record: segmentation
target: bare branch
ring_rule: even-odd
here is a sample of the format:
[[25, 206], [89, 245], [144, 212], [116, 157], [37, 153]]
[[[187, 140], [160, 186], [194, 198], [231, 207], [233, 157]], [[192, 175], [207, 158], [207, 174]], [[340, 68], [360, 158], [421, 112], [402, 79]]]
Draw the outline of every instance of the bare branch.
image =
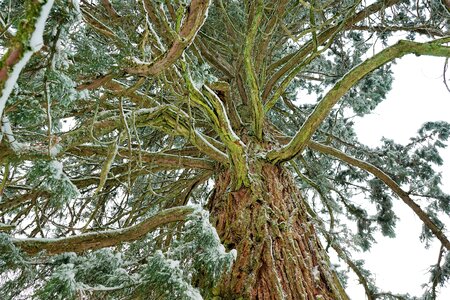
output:
[[435, 28], [424, 26], [413, 26], [409, 27], [401, 26], [363, 26], [365, 25], [357, 26], [356, 25], [351, 27], [352, 30], [358, 30], [372, 32], [394, 32], [398, 31], [415, 32], [421, 34], [442, 37], [446, 35], [441, 31]]
[[121, 17], [120, 16], [116, 11], [112, 5], [110, 1], [111, 0], [101, 0], [101, 2], [104, 7], [108, 13], [113, 19], [117, 19]]

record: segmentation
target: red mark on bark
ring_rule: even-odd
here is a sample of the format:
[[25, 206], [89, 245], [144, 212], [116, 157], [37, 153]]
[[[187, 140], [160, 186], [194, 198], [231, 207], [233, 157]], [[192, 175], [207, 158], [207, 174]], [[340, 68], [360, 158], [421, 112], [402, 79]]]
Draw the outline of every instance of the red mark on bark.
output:
[[8, 76], [8, 69], [19, 61], [21, 54], [22, 50], [21, 46], [10, 51], [9, 56], [6, 58], [4, 66], [0, 69], [0, 83], [2, 84], [7, 80]]

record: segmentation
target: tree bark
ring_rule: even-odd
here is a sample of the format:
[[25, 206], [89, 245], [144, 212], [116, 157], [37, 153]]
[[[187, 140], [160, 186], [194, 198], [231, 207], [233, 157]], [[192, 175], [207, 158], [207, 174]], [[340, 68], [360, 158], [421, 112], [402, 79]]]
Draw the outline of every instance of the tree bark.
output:
[[335, 273], [331, 268], [327, 254], [323, 249], [310, 219], [307, 215], [301, 194], [288, 170], [282, 166], [272, 165], [261, 161], [253, 164], [251, 187], [243, 187], [236, 191], [230, 191], [230, 175], [227, 170], [218, 174], [215, 189], [209, 201], [212, 221], [220, 237], [227, 248], [237, 250], [237, 258], [230, 272], [223, 277], [214, 292], [217, 299], [331, 299], [348, 299]]

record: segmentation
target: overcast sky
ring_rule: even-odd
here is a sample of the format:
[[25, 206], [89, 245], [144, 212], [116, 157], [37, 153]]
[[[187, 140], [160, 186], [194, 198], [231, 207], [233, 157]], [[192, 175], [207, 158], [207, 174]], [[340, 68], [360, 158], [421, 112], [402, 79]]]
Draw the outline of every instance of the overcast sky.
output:
[[[393, 88], [386, 100], [379, 105], [373, 114], [356, 120], [356, 130], [361, 142], [371, 146], [380, 145], [381, 137], [391, 138], [400, 143], [408, 143], [408, 138], [414, 136], [424, 122], [442, 120], [450, 122], [450, 94], [443, 83], [443, 67], [445, 59], [430, 57], [418, 57], [410, 55], [401, 59], [393, 66], [394, 76]], [[404, 203], [396, 199], [394, 208], [400, 219], [397, 224], [397, 238], [391, 239], [380, 236], [370, 252], [358, 254], [353, 258], [365, 258], [367, 267], [376, 275], [377, 285], [383, 289], [398, 293], [409, 293], [415, 296], [421, 296], [423, 292], [421, 284], [426, 283], [429, 277], [427, 271], [429, 266], [436, 263], [440, 245], [436, 242], [427, 251], [419, 240], [421, 229], [421, 222]], [[450, 147], [441, 152], [444, 158], [443, 175], [444, 191], [450, 194]], [[351, 299], [365, 299], [363, 290], [353, 279], [348, 289]], [[450, 299], [450, 287], [442, 289], [437, 299], [442, 300]], [[450, 228], [450, 217], [442, 221]]]

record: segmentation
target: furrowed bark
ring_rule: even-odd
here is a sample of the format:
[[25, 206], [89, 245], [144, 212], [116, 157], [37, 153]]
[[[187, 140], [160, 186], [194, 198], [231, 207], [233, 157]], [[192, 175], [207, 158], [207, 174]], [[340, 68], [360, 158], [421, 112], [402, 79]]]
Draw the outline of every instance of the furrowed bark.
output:
[[401, 188], [394, 180], [381, 170], [374, 165], [350, 156], [334, 148], [310, 141], [308, 145], [311, 149], [334, 157], [340, 160], [369, 172], [385, 183], [407, 206], [411, 208], [428, 229], [429, 228], [432, 232], [440, 241], [444, 245], [446, 249], [450, 251], [450, 242], [446, 236], [442, 231], [442, 229], [437, 226], [414, 200], [410, 197], [408, 193]]
[[328, 258], [315, 232], [313, 224], [307, 215], [300, 193], [288, 171], [281, 166], [276, 166], [259, 161], [252, 164], [260, 176], [252, 180], [252, 186], [233, 191], [229, 187], [232, 178], [227, 170], [218, 175], [214, 192], [209, 204], [213, 223], [226, 247], [237, 250], [238, 255], [230, 273], [225, 275], [213, 293], [221, 299], [301, 299], [314, 300], [318, 299], [329, 300], [348, 299], [334, 272], [330, 268]]
[[93, 250], [120, 245], [121, 243], [134, 241], [144, 237], [148, 233], [170, 223], [184, 221], [191, 213], [195, 211], [194, 207], [185, 206], [166, 209], [147, 219], [136, 225], [128, 227], [122, 229], [102, 231], [93, 233], [89, 233], [63, 238], [46, 239], [34, 238], [21, 239], [15, 238], [12, 239], [13, 244], [20, 249], [30, 255], [35, 255], [42, 251], [49, 255], [54, 255], [66, 252], [75, 252], [77, 253], [89, 250]]
[[440, 39], [425, 43], [402, 40], [392, 46], [387, 48], [370, 58], [366, 60], [354, 68], [335, 84], [333, 88], [324, 96], [296, 134], [288, 144], [280, 149], [270, 151], [267, 155], [267, 159], [274, 163], [281, 163], [290, 160], [304, 150], [313, 134], [328, 115], [333, 107], [345, 93], [349, 91], [360, 79], [377, 68], [394, 59], [399, 58], [412, 53], [419, 55], [441, 56], [446, 57], [450, 56], [450, 47], [442, 46], [442, 44], [450, 41], [449, 37]]

